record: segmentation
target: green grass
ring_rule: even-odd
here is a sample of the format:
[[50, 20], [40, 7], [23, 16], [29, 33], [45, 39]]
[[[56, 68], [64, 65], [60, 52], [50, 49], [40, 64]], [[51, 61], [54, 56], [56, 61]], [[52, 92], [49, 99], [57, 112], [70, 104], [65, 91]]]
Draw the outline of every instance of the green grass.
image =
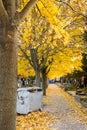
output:
[[74, 85], [65, 85], [64, 88], [65, 91], [76, 91], [76, 86]]
[[79, 100], [83, 101], [87, 103], [87, 97], [84, 97]]

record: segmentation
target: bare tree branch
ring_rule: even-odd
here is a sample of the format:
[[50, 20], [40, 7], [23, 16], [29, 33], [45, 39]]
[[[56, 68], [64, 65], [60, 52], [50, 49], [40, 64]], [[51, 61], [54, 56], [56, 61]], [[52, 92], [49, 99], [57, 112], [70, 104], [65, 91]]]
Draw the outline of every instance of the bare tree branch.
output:
[[25, 58], [29, 61], [30, 65], [33, 67], [32, 61], [30, 60], [28, 55], [27, 55], [25, 50], [23, 50], [19, 45], [19, 48], [23, 54]]
[[69, 3], [62, 0], [58, 0], [60, 1], [56, 0], [56, 2], [60, 2], [64, 4], [65, 4], [70, 7], [70, 8], [75, 14], [76, 11], [74, 9]]
[[5, 21], [4, 20], [8, 21], [9, 19], [8, 14], [5, 8], [2, 0], [0, 0], [0, 20], [1, 20]]
[[36, 3], [36, 7], [42, 17], [42, 14], [37, 4]]
[[30, 0], [26, 5], [21, 12], [18, 13], [17, 11], [16, 18], [20, 20], [21, 20], [25, 17], [27, 12], [29, 12], [32, 8], [37, 2], [39, 0]]

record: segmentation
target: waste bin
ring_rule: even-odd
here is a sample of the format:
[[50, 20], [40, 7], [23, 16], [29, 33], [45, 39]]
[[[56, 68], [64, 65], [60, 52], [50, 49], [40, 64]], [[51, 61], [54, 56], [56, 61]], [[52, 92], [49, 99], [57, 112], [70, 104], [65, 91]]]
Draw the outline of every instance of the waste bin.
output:
[[21, 88], [17, 89], [17, 113], [22, 114], [28, 114], [29, 112], [36, 111], [37, 110], [42, 109], [42, 103], [43, 93], [41, 88], [37, 87], [31, 87], [33, 88], [28, 87], [26, 88]]

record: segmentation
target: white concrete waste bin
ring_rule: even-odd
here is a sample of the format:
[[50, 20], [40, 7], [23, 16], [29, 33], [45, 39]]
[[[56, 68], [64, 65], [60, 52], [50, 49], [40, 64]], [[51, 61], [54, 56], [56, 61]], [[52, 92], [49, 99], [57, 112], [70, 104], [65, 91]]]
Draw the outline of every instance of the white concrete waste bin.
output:
[[17, 89], [17, 113], [22, 114], [28, 114], [29, 112], [36, 111], [37, 110], [42, 109], [42, 103], [43, 93], [41, 88], [37, 87], [31, 87], [33, 88], [28, 87], [26, 88], [21, 88]]

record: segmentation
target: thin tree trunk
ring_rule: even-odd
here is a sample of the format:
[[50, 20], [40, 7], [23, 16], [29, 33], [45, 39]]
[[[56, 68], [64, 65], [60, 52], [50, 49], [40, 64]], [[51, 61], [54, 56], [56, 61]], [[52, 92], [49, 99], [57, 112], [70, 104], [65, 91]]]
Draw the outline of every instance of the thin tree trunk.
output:
[[40, 71], [38, 70], [35, 71], [36, 79], [36, 86], [40, 87]]
[[15, 34], [14, 30], [7, 30], [6, 26], [3, 25], [2, 28], [0, 25], [0, 130], [16, 130], [16, 90], [17, 84], [16, 80], [17, 74], [17, 64], [16, 60], [17, 62], [16, 49], [16, 44], [14, 43], [15, 41]]
[[43, 91], [43, 95], [46, 95], [47, 81], [47, 77], [45, 73], [43, 71], [42, 76], [42, 85]]

